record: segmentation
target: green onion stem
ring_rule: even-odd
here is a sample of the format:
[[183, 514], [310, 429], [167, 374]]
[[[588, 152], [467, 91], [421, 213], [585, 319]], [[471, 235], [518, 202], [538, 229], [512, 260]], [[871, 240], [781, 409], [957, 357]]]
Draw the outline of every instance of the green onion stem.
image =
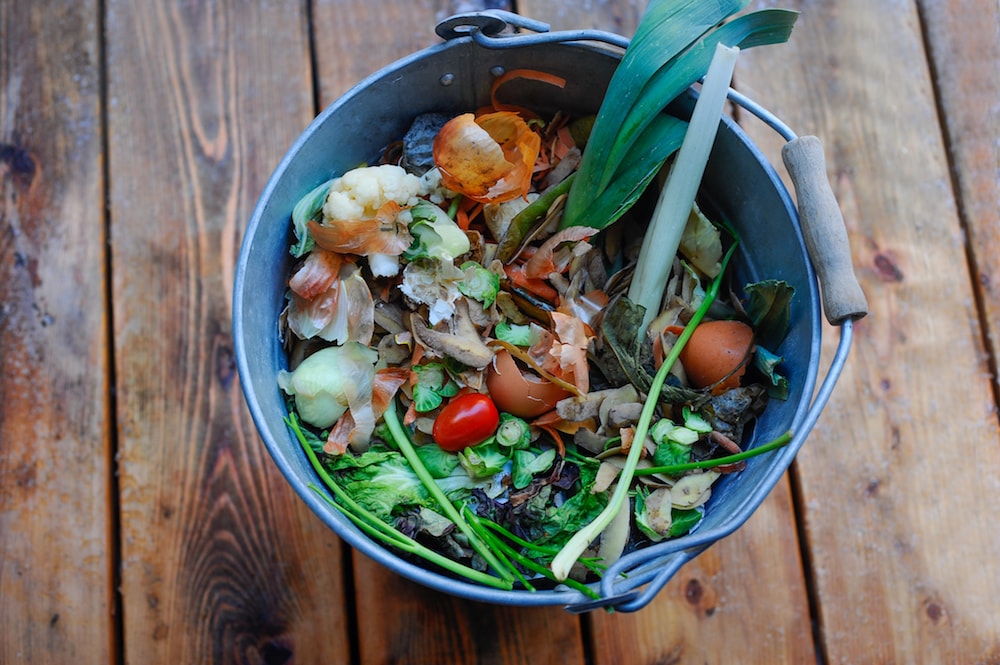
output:
[[[492, 575], [463, 565], [421, 544], [390, 526], [390, 532], [383, 532], [376, 525], [385, 523], [362, 509], [363, 513], [355, 514], [346, 507], [333, 500], [316, 485], [309, 485], [323, 500], [343, 514], [368, 535], [400, 550], [420, 557], [431, 563], [474, 582], [504, 590], [511, 590], [512, 584]], [[365, 518], [374, 519], [374, 524]]]
[[[549, 569], [519, 552], [494, 534], [490, 532], [479, 522], [479, 527], [483, 529], [484, 536], [489, 539], [494, 549], [505, 551], [511, 558], [517, 561], [524, 567], [551, 580], [560, 582], [594, 599], [600, 598], [599, 594], [586, 585], [576, 580], [570, 579], [558, 580]], [[472, 515], [470, 519], [479, 521], [478, 516]], [[486, 522], [486, 527], [493, 523]], [[527, 584], [522, 576], [522, 583]]]
[[648, 467], [635, 470], [635, 476], [643, 475], [662, 474], [671, 475], [690, 470], [711, 468], [742, 461], [777, 449], [786, 445], [791, 441], [792, 433], [786, 432], [772, 441], [754, 448], [727, 456], [702, 461], [656, 467]]
[[603, 511], [590, 523], [574, 534], [552, 561], [551, 568], [557, 579], [565, 580], [572, 566], [593, 540], [599, 536], [622, 508], [629, 491], [638, 463], [647, 433], [659, 400], [659, 395], [671, 368], [685, 345], [717, 296], [728, 264], [738, 245], [735, 241], [722, 259], [720, 271], [706, 290], [705, 297], [664, 360], [653, 379], [637, 423], [634, 440], [635, 444], [631, 446], [611, 499]]
[[425, 546], [388, 524], [356, 502], [332, 477], [322, 465], [315, 452], [308, 444], [294, 414], [285, 421], [296, 435], [312, 466], [328, 489], [334, 493], [340, 503], [320, 492], [318, 486], [310, 485], [324, 500], [343, 514], [368, 535], [384, 543], [400, 550], [420, 557], [442, 568], [472, 581], [492, 587], [509, 590], [512, 586], [510, 582], [459, 563]]
[[[540, 545], [528, 541], [518, 536], [495, 522], [488, 520], [480, 520], [484, 526], [517, 545], [529, 551], [532, 551], [544, 556], [551, 557], [559, 553], [559, 547]], [[583, 565], [596, 574], [600, 576], [606, 567], [599, 562], [603, 559], [599, 557], [588, 557], [577, 560]]]
[[497, 556], [508, 568], [516, 579], [528, 590], [536, 590], [509, 558], [507, 554], [516, 554], [512, 549], [508, 547], [494, 534], [484, 527], [482, 520], [467, 506], [463, 506], [463, 511], [468, 522], [481, 538], [487, 543]]
[[444, 513], [468, 539], [473, 548], [500, 577], [508, 581], [512, 579], [506, 569], [489, 548], [470, 526], [447, 497], [421, 461], [400, 421], [394, 404], [390, 403], [383, 416], [385, 422], [397, 446], [429, 493], [436, 501]]

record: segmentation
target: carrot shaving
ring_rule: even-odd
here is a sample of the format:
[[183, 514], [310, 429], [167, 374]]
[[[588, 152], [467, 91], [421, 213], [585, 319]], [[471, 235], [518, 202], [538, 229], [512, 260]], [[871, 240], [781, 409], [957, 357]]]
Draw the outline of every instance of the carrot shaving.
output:
[[559, 295], [557, 291], [544, 280], [537, 277], [529, 277], [526, 273], [524, 265], [509, 265], [505, 267], [505, 271], [511, 283], [518, 287], [535, 295], [543, 299], [554, 303], [558, 301]]
[[413, 349], [410, 366], [411, 368], [409, 382], [411, 386], [416, 385], [418, 378], [416, 374], [412, 369], [412, 368], [417, 366], [423, 358], [425, 354], [425, 349], [421, 344], [417, 343], [413, 345]]
[[553, 440], [558, 454], [560, 458], [565, 458], [565, 445], [559, 432], [556, 428], [551, 425], [542, 424], [537, 426], [548, 434]]
[[[510, 81], [518, 79], [525, 79], [543, 82], [561, 88], [565, 87], [566, 81], [564, 78], [539, 70], [529, 69], [515, 69], [509, 71], [498, 77], [494, 81], [491, 88], [491, 101], [492, 105], [495, 110], [516, 110], [521, 111], [520, 107], [505, 105], [498, 101], [498, 91], [505, 84]], [[536, 114], [532, 114], [524, 117], [531, 117]]]
[[564, 125], [557, 130], [556, 138], [552, 145], [551, 153], [561, 160], [567, 155], [572, 148], [577, 147], [568, 126]]
[[470, 198], [463, 198], [456, 211], [456, 224], [464, 231], [469, 230], [471, 224], [483, 211], [485, 204]]
[[409, 426], [413, 424], [417, 418], [416, 403], [411, 401], [404, 415], [403, 422], [404, 425]]

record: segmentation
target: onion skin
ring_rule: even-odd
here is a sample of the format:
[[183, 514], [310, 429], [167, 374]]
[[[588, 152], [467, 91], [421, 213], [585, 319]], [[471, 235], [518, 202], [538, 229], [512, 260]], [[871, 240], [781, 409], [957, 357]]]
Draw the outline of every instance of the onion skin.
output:
[[701, 323], [695, 329], [679, 357], [689, 381], [695, 387], [700, 388], [713, 387], [716, 392], [738, 387], [746, 369], [746, 361], [753, 350], [753, 329], [743, 322], [732, 320], [720, 320]]
[[444, 125], [436, 137], [433, 146], [434, 160], [441, 174], [443, 186], [483, 203], [498, 203], [527, 195], [531, 185], [531, 178], [540, 147], [541, 139], [516, 112], [502, 111], [478, 116], [470, 113], [457, 116]]

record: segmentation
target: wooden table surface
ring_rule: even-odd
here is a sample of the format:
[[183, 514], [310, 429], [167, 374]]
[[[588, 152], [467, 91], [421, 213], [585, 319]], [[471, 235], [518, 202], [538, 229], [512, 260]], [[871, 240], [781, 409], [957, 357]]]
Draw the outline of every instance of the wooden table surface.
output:
[[[285, 484], [253, 429], [235, 374], [230, 309], [235, 260], [251, 208], [277, 161], [319, 110], [373, 70], [436, 41], [433, 24], [453, 12], [486, 6], [513, 9], [562, 29], [594, 26], [630, 35], [646, 3], [642, 0], [520, 0], [516, 3], [431, 0], [234, 0], [163, 2], [120, 0], [0, 0], [0, 663], [594, 663], [1000, 663], [1000, 441], [997, 370], [1000, 347], [1000, 12], [996, 0], [757, 0], [803, 12], [789, 44], [743, 52], [734, 83], [801, 133], [818, 135], [827, 149], [828, 172], [848, 227], [856, 271], [872, 312], [857, 324], [851, 358], [831, 401], [789, 473], [745, 526], [682, 569], [649, 606], [636, 613], [572, 615], [557, 608], [510, 609], [457, 600], [410, 583], [353, 552], [323, 526]], [[746, 128], [778, 165], [781, 140], [757, 123]], [[824, 332], [824, 363], [833, 355], [837, 330]]]

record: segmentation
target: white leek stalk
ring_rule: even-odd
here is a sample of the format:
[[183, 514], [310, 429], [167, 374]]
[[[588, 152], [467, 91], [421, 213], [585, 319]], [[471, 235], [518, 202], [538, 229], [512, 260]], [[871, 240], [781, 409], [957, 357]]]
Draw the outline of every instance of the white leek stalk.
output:
[[716, 48], [683, 141], [662, 190], [643, 241], [628, 296], [631, 301], [646, 308], [641, 330], [645, 331], [658, 313], [663, 294], [688, 216], [692, 208], [718, 129], [739, 50], [720, 43]]

